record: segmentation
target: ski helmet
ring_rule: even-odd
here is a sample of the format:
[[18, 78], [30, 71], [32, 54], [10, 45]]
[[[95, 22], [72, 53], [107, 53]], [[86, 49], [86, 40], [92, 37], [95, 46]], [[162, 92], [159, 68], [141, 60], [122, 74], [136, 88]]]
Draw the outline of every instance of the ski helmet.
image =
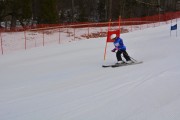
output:
[[116, 38], [116, 34], [112, 34], [110, 38], [112, 39]]

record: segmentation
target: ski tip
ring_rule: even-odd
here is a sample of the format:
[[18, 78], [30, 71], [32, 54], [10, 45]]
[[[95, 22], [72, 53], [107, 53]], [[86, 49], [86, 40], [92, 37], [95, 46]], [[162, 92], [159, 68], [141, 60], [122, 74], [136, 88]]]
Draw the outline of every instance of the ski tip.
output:
[[108, 66], [102, 65], [102, 67], [106, 67]]
[[111, 67], [111, 65], [102, 65], [103, 68], [107, 67]]

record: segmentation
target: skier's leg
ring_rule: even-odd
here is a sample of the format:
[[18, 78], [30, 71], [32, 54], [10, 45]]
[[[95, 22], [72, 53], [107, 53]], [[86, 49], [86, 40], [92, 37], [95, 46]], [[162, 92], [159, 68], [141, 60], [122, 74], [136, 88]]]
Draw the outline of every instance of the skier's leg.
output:
[[122, 61], [122, 56], [121, 58], [122, 51], [118, 50], [116, 54], [117, 61]]
[[123, 52], [122, 50], [123, 54], [123, 55], [126, 60], [127, 61], [131, 60], [127, 52], [126, 51], [125, 49]]

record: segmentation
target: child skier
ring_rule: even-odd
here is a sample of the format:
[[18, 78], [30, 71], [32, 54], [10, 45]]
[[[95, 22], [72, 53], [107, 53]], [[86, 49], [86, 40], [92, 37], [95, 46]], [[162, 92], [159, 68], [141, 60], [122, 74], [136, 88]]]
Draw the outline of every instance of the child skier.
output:
[[123, 42], [123, 40], [119, 37], [116, 36], [116, 34], [112, 34], [110, 38], [113, 40], [114, 40], [114, 44], [115, 48], [112, 50], [110, 51], [115, 52], [117, 49], [116, 56], [117, 60], [117, 64], [123, 64], [124, 62], [122, 59], [121, 55], [122, 53], [125, 59], [126, 59], [126, 63], [132, 63], [132, 61], [127, 52], [126, 51], [126, 47]]

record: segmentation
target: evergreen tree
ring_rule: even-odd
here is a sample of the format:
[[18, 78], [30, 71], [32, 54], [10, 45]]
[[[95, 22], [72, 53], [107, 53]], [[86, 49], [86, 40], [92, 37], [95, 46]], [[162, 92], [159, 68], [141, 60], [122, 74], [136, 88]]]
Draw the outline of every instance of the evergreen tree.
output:
[[99, 21], [106, 21], [106, 9], [107, 7], [105, 3], [105, 0], [99, 0], [98, 4], [98, 8], [97, 8], [99, 16]]
[[27, 20], [29, 21], [30, 18], [31, 20], [31, 0], [4, 0], [5, 4], [4, 9], [5, 13], [4, 11], [4, 18], [10, 16], [11, 20], [11, 28], [17, 27], [16, 26], [16, 22], [18, 19], [22, 26], [23, 26], [28, 23]]
[[[0, 1], [0, 22], [2, 22], [5, 14], [5, 2], [4, 1]], [[0, 27], [1, 27], [1, 26], [0, 25]]]
[[21, 6], [20, 4], [21, 8], [21, 11], [18, 16], [18, 20], [19, 20], [22, 26], [28, 25], [31, 20], [32, 16], [32, 1], [30, 0], [21, 0]]
[[57, 23], [58, 21], [58, 12], [56, 7], [57, 1], [55, 0], [39, 0], [39, 8], [38, 12], [39, 11], [37, 16], [38, 18], [38, 22], [40, 23], [44, 23], [48, 24]]
[[78, 8], [79, 12], [79, 17], [78, 21], [83, 22], [88, 21], [87, 9], [87, 5], [86, 0], [80, 0], [79, 3], [79, 10]]
[[16, 27], [16, 23], [18, 19], [22, 26], [28, 25], [31, 20], [31, 19], [35, 20], [39, 23], [50, 24], [52, 24], [60, 22], [73, 22], [78, 21], [76, 22], [100, 21], [107, 21], [111, 18], [113, 20], [117, 20], [120, 15], [123, 18], [141, 17], [151, 15], [158, 14], [161, 12], [175, 11], [176, 9], [176, 5], [178, 0], [0, 0], [0, 22], [3, 21], [11, 21], [11, 27]]

